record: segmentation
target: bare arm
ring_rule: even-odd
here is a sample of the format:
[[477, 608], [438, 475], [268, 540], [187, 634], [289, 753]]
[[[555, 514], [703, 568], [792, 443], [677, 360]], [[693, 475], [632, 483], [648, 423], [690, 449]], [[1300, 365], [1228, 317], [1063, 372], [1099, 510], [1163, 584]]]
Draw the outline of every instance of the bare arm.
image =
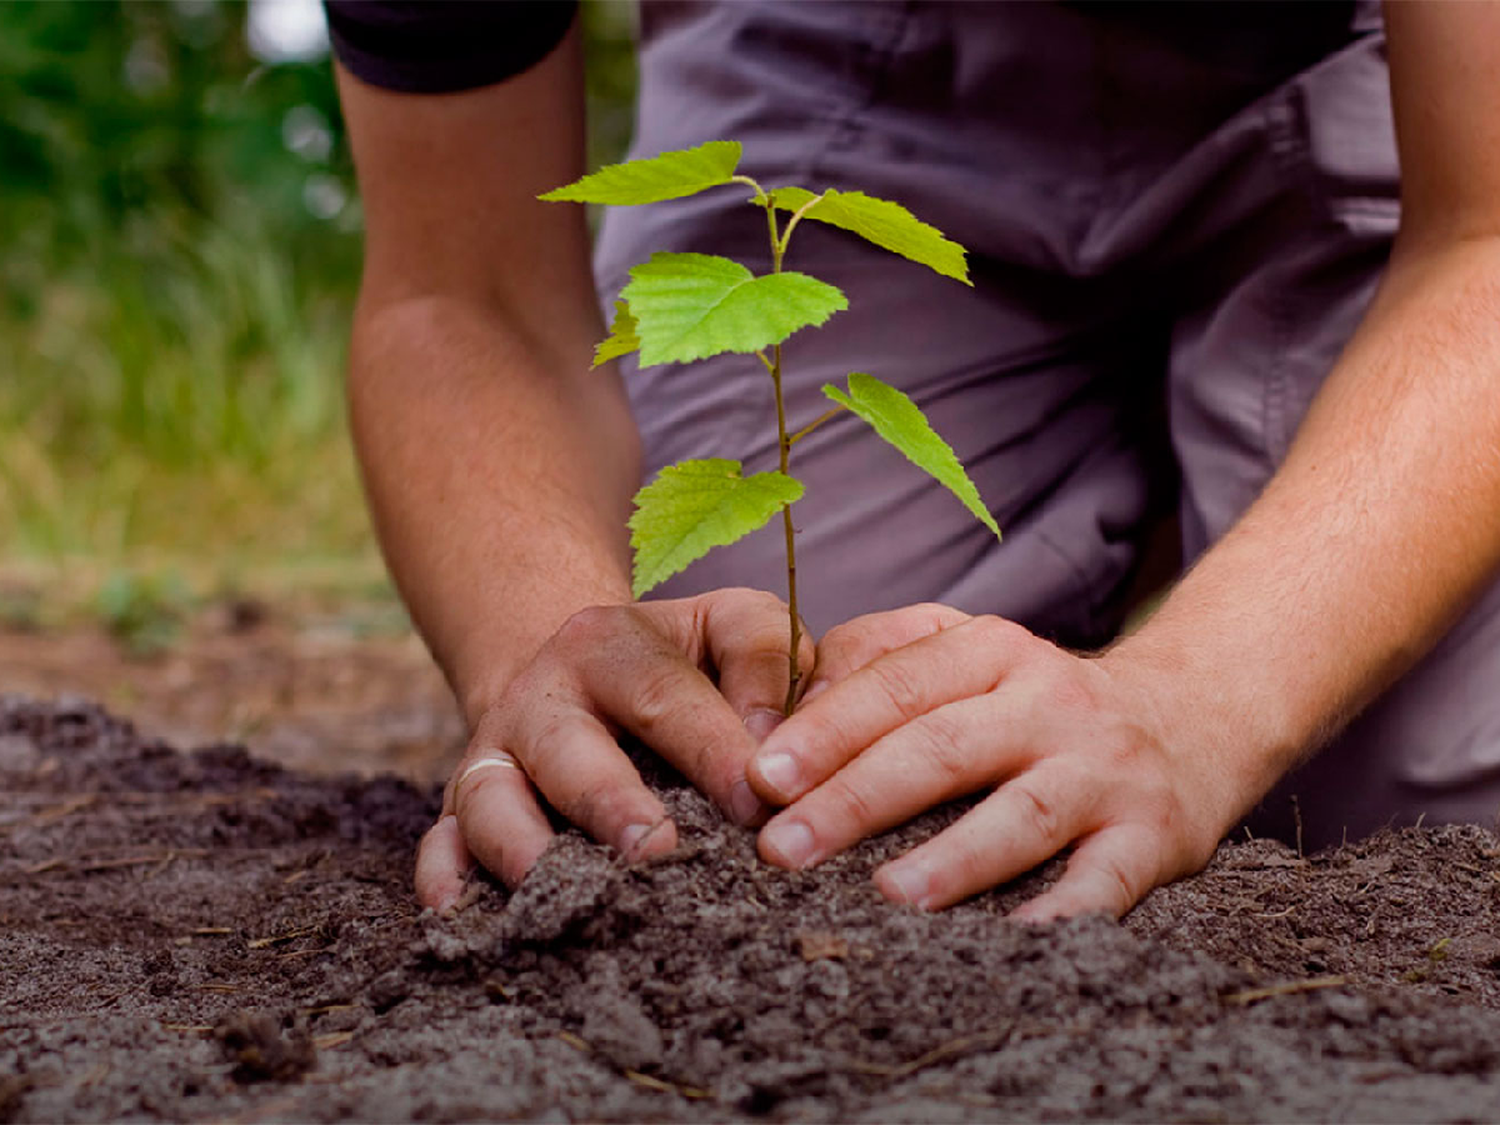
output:
[[761, 833], [762, 854], [789, 867], [811, 864], [937, 800], [996, 785], [996, 791], [950, 829], [879, 871], [876, 881], [891, 898], [937, 907], [1016, 876], [1071, 844], [1075, 849], [1063, 880], [1020, 913], [1034, 919], [1093, 910], [1122, 913], [1154, 886], [1202, 866], [1223, 834], [1280, 776], [1428, 649], [1500, 565], [1500, 101], [1500, 5], [1395, 3], [1387, 10], [1403, 182], [1403, 224], [1387, 274], [1363, 324], [1325, 383], [1282, 468], [1238, 524], [1201, 560], [1146, 627], [1097, 660], [1073, 657], [1008, 623], [926, 606], [862, 619], [827, 634], [819, 648], [819, 679], [831, 685], [768, 738], [750, 768], [758, 791], [770, 801], [792, 803]]
[[1263, 788], [1420, 657], [1500, 566], [1500, 288], [1500, 39], [1500, 9], [1493, 5], [1394, 3], [1387, 8], [1392, 80], [1403, 174], [1401, 229], [1387, 273], [1366, 317], [1316, 399], [1281, 470], [1235, 529], [1191, 573], [1151, 625], [1112, 655], [1157, 670], [1160, 680], [1212, 686], [1224, 709], [1214, 721], [1258, 734], [1252, 786]]
[[403, 595], [472, 723], [569, 615], [588, 605], [630, 601], [624, 525], [639, 473], [638, 440], [615, 372], [589, 370], [591, 344], [604, 333], [596, 310], [583, 209], [542, 204], [536, 194], [581, 175], [583, 138], [579, 49], [575, 36], [534, 69], [502, 84], [456, 95], [417, 97], [378, 90], [340, 71], [340, 88], [357, 160], [367, 219], [367, 261], [353, 335], [350, 394], [354, 432], [383, 547]]
[[632, 607], [624, 526], [640, 471], [639, 441], [616, 372], [589, 370], [592, 346], [603, 334], [591, 278], [583, 208], [539, 203], [536, 194], [572, 180], [583, 171], [581, 55], [576, 32], [535, 68], [498, 85], [448, 96], [382, 92], [341, 71], [340, 86], [367, 212], [367, 261], [353, 335], [349, 399], [357, 448], [383, 549], [407, 604], [460, 701], [471, 732], [470, 749], [445, 794], [444, 815], [424, 839], [415, 870], [419, 898], [438, 908], [454, 901], [474, 860], [514, 884], [553, 837], [539, 798], [597, 837], [631, 854], [653, 854], [675, 846], [675, 830], [616, 743], [616, 731], [629, 731], [667, 758], [738, 820], [751, 823], [765, 811], [743, 779], [755, 740], [743, 721], [771, 713], [785, 687], [785, 607], [771, 595], [736, 590]]

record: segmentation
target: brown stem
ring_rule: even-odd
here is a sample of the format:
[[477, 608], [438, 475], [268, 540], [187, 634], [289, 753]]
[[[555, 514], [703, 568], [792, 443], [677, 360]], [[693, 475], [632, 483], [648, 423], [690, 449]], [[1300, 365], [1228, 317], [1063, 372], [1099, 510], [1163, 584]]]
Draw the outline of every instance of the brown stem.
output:
[[[788, 605], [790, 624], [789, 635], [789, 683], [783, 706], [784, 715], [791, 716], [801, 676], [799, 657], [801, 629], [797, 598], [794, 528], [790, 504], [782, 506], [787, 566]], [[781, 374], [781, 346], [776, 345], [773, 352], [774, 357], [772, 371], [778, 426], [780, 470], [784, 476], [788, 471], [792, 439], [787, 430]]]
[[[791, 716], [802, 674], [799, 659], [801, 631], [796, 584], [795, 533], [790, 504], [782, 506], [787, 570], [787, 599], [789, 615], [788, 686], [783, 705], [783, 715]], [[770, 371], [774, 387], [778, 429], [779, 467], [783, 476], [788, 473], [792, 438], [788, 433], [782, 383], [782, 347], [778, 343], [773, 349]], [[778, 233], [774, 207], [767, 198], [766, 207], [772, 255], [773, 273], [780, 273], [786, 243]]]
[[806, 426], [792, 434], [788, 440], [789, 445], [794, 445], [824, 424], [846, 408], [841, 405], [835, 405]]

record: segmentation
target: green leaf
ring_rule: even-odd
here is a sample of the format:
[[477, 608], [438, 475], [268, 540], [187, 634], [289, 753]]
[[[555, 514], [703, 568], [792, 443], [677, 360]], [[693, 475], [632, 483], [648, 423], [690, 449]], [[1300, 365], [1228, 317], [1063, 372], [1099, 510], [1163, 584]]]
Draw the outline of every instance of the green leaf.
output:
[[946, 237], [936, 228], [918, 219], [902, 205], [858, 192], [843, 192], [829, 188], [820, 199], [801, 187], [782, 187], [769, 192], [774, 206], [793, 212], [818, 199], [804, 214], [804, 218], [813, 219], [850, 231], [887, 250], [924, 265], [943, 275], [970, 284], [964, 247]]
[[802, 483], [776, 470], [743, 477], [741, 463], [720, 458], [683, 462], [665, 467], [654, 482], [640, 489], [635, 498], [636, 509], [629, 522], [634, 558], [633, 591], [637, 598], [717, 546], [728, 545], [764, 525], [783, 507], [801, 498], [804, 490]]
[[691, 149], [667, 152], [654, 157], [607, 166], [576, 181], [538, 196], [543, 201], [562, 201], [615, 205], [637, 205], [688, 196], [709, 188], [728, 183], [734, 175], [742, 152], [739, 142], [712, 141]]
[[823, 387], [824, 396], [849, 409], [870, 424], [877, 434], [957, 496], [976, 517], [1000, 539], [1000, 529], [953, 450], [934, 430], [918, 406], [904, 393], [867, 374], [851, 373], [847, 395], [831, 383]]
[[626, 355], [639, 349], [640, 341], [636, 331], [636, 322], [626, 302], [618, 299], [615, 303], [616, 312], [609, 336], [596, 345], [592, 367], [597, 367], [610, 360]]
[[643, 366], [689, 361], [727, 352], [751, 353], [779, 343], [803, 327], [821, 324], [834, 312], [848, 308], [844, 295], [836, 288], [804, 274], [792, 272], [754, 276], [746, 267], [730, 259], [700, 254], [658, 252], [647, 262], [630, 269], [631, 279], [621, 293], [635, 319]]

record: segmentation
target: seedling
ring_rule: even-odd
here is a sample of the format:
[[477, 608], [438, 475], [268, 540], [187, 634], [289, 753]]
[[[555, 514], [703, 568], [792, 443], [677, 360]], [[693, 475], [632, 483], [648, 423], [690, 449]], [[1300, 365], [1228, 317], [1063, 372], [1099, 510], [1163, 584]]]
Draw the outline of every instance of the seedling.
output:
[[818, 194], [794, 185], [767, 190], [737, 169], [742, 150], [738, 142], [712, 141], [694, 148], [610, 166], [538, 197], [545, 201], [638, 205], [675, 199], [729, 184], [751, 189], [750, 203], [764, 210], [768, 224], [771, 273], [759, 275], [729, 258], [693, 253], [659, 252], [630, 270], [631, 280], [620, 293], [610, 335], [595, 348], [594, 366], [637, 351], [642, 366], [691, 362], [727, 352], [755, 356], [768, 372], [774, 396], [780, 468], [745, 476], [739, 461], [715, 458], [671, 464], [637, 493], [629, 525], [634, 556], [633, 589], [637, 598], [718, 546], [729, 545], [781, 515], [784, 526], [789, 616], [789, 681], [783, 709], [790, 715], [802, 675], [798, 654], [801, 639], [792, 508], [805, 489], [789, 472], [792, 448], [841, 411], [853, 412], [916, 465], [952, 492], [998, 539], [1000, 530], [950, 446], [935, 432], [911, 397], [866, 373], [850, 373], [846, 388], [826, 384], [822, 391], [834, 406], [797, 429], [788, 424], [783, 393], [783, 342], [800, 329], [819, 325], [849, 305], [842, 290], [808, 275], [782, 269], [792, 235], [804, 218], [835, 226], [968, 285], [965, 249], [900, 205], [859, 192], [830, 189]]

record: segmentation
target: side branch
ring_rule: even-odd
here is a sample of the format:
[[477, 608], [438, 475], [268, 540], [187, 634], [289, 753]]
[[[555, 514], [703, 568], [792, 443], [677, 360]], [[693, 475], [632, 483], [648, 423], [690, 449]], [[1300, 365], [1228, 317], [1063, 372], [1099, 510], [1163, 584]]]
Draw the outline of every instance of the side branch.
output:
[[825, 193], [821, 193], [809, 200], [794, 212], [790, 217], [782, 233], [779, 245], [778, 259], [785, 256], [792, 233], [802, 218], [810, 209], [823, 200]]
[[755, 195], [752, 201], [757, 203], [761, 200], [768, 198], [767, 194], [758, 182], [747, 175], [741, 174], [735, 174], [728, 182], [737, 183], [753, 188]]
[[841, 405], [836, 405], [828, 410], [808, 424], [791, 435], [787, 441], [789, 447], [793, 445], [848, 408]]

